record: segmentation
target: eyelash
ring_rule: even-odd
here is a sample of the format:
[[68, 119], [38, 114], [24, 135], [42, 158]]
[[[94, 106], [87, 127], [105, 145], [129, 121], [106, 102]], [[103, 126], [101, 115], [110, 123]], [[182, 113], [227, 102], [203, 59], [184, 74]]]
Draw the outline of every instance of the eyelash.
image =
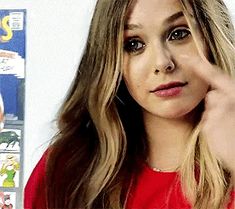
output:
[[[124, 43], [124, 49], [127, 53], [134, 54], [140, 53], [145, 47], [146, 46], [144, 42], [142, 41], [137, 37], [129, 37]], [[167, 40], [170, 41], [180, 41], [186, 38], [191, 34], [189, 30], [185, 28], [178, 28], [170, 31], [169, 35], [167, 35]], [[180, 37], [178, 37], [177, 38], [177, 34], [178, 32], [178, 36], [180, 35]], [[174, 37], [172, 36], [176, 35], [176, 37]], [[141, 46], [138, 45], [141, 44]]]
[[[131, 37], [127, 39], [124, 43], [124, 50], [128, 53], [137, 53], [141, 51], [143, 48], [144, 50], [145, 45], [144, 42], [143, 42], [136, 37]], [[138, 46], [140, 44], [142, 45], [139, 49]], [[133, 46], [134, 43], [134, 48]]]
[[[173, 40], [177, 41], [181, 40], [185, 38], [186, 38], [191, 34], [189, 30], [184, 28], [178, 28], [176, 29], [169, 33], [169, 34], [167, 38], [169, 41], [175, 41]], [[172, 39], [172, 37], [174, 34], [175, 32], [175, 34], [179, 32], [181, 35], [181, 37]]]

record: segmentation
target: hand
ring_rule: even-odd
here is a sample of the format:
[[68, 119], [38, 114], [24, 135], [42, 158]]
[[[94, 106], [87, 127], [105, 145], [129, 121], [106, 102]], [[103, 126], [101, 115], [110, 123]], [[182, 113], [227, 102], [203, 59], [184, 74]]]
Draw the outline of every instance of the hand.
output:
[[230, 77], [221, 71], [218, 67], [213, 65], [206, 60], [200, 59], [194, 63], [195, 68], [192, 69], [196, 76], [197, 76], [204, 80], [211, 86], [211, 90], [207, 94], [205, 98], [205, 111], [203, 112], [201, 124], [202, 126], [202, 134], [206, 137], [207, 141], [210, 151], [216, 155], [217, 159], [221, 160], [225, 168], [226, 168], [231, 172], [234, 177], [235, 173], [235, 80]]

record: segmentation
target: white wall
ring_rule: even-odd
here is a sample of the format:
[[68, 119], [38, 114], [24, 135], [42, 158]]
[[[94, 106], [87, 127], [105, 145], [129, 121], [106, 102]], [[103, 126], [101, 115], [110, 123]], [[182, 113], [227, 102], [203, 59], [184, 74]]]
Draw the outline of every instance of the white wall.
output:
[[73, 77], [82, 51], [87, 34], [89, 24], [95, 3], [95, 0], [72, 0], [68, 1], [60, 0], [42, 0], [38, 1], [16, 0], [0, 0], [1, 9], [27, 9], [27, 26], [26, 69], [26, 98], [25, 115], [24, 162], [24, 184], [39, 158], [47, 146], [47, 143], [56, 131], [55, 127], [52, 122], [58, 109], [64, 97]]
[[232, 16], [234, 24], [235, 22], [235, 4], [234, 0], [224, 0], [224, 1], [228, 7]]
[[[42, 0], [38, 1], [20, 0], [0, 0], [1, 9], [27, 9], [27, 40], [26, 57], [27, 61], [26, 72], [26, 97], [25, 120], [25, 128], [24, 149], [25, 153], [24, 160], [24, 182], [25, 184], [33, 168], [41, 155], [46, 148], [48, 140], [52, 137], [56, 130], [52, 122], [59, 107], [64, 97], [74, 75], [84, 44], [87, 35], [88, 27], [96, 0], [72, 0], [68, 1], [60, 0]], [[228, 5], [231, 9], [235, 18], [235, 3], [231, 0], [225, 0]]]

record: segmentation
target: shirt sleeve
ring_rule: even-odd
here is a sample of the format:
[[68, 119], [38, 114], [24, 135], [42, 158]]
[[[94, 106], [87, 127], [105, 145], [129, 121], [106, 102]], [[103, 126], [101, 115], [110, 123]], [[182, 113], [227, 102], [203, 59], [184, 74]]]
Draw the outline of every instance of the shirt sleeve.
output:
[[24, 209], [46, 209], [46, 186], [45, 177], [46, 171], [45, 173], [46, 160], [47, 152], [45, 152], [36, 166], [31, 174], [30, 178], [29, 179], [24, 190]]

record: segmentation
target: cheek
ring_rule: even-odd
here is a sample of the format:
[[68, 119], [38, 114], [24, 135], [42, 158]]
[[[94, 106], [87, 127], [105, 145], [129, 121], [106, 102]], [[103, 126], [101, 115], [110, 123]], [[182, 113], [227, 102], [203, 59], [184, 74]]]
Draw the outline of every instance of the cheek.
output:
[[132, 98], [139, 103], [138, 101], [144, 100], [145, 94], [145, 85], [143, 81], [144, 81], [143, 76], [137, 72], [135, 73], [129, 69], [127, 70], [129, 71], [125, 70], [123, 74], [123, 79], [127, 88], [128, 91]]
[[190, 39], [188, 42], [188, 43], [180, 45], [173, 45], [169, 46], [171, 51], [174, 56], [175, 60], [180, 63], [186, 63], [190, 60], [194, 59], [198, 59], [199, 57], [204, 56], [208, 59], [209, 57], [209, 48], [208, 46], [203, 39], [201, 34], [197, 34], [197, 45], [191, 36]]
[[138, 77], [137, 75], [131, 75], [127, 73], [124, 73], [123, 78], [126, 86], [129, 92], [132, 96], [132, 97], [136, 97], [136, 95], [138, 95], [140, 93], [141, 89], [141, 81]]
[[134, 58], [125, 58], [124, 56], [123, 73], [123, 77], [127, 87], [129, 91], [135, 91], [138, 89], [145, 89], [144, 84], [148, 77], [148, 68], [144, 62], [140, 62], [140, 60], [144, 60], [139, 57], [138, 59]]
[[134, 73], [136, 75], [139, 76], [147, 76], [149, 72], [149, 69], [151, 69], [151, 60], [152, 60], [148, 52], [144, 52], [144, 53], [133, 55], [125, 53], [124, 58], [123, 64], [124, 74], [131, 75], [132, 77]]
[[197, 80], [193, 83], [195, 86], [195, 94], [202, 98], [205, 98], [206, 95], [209, 90], [210, 86], [208, 84], [201, 80], [197, 81]]
[[176, 63], [177, 61], [177, 66], [181, 69], [185, 68], [185, 67], [189, 69], [193, 67], [194, 66], [190, 66], [190, 64], [187, 64], [189, 60], [196, 59], [198, 59], [200, 55], [199, 54], [194, 44], [189, 44], [186, 46], [179, 47], [175, 49], [174, 50], [174, 56]]
[[189, 84], [189, 95], [191, 95], [191, 101], [196, 103], [200, 101], [205, 98], [208, 91], [210, 87], [205, 81], [199, 78], [192, 73], [188, 73], [187, 75]]

